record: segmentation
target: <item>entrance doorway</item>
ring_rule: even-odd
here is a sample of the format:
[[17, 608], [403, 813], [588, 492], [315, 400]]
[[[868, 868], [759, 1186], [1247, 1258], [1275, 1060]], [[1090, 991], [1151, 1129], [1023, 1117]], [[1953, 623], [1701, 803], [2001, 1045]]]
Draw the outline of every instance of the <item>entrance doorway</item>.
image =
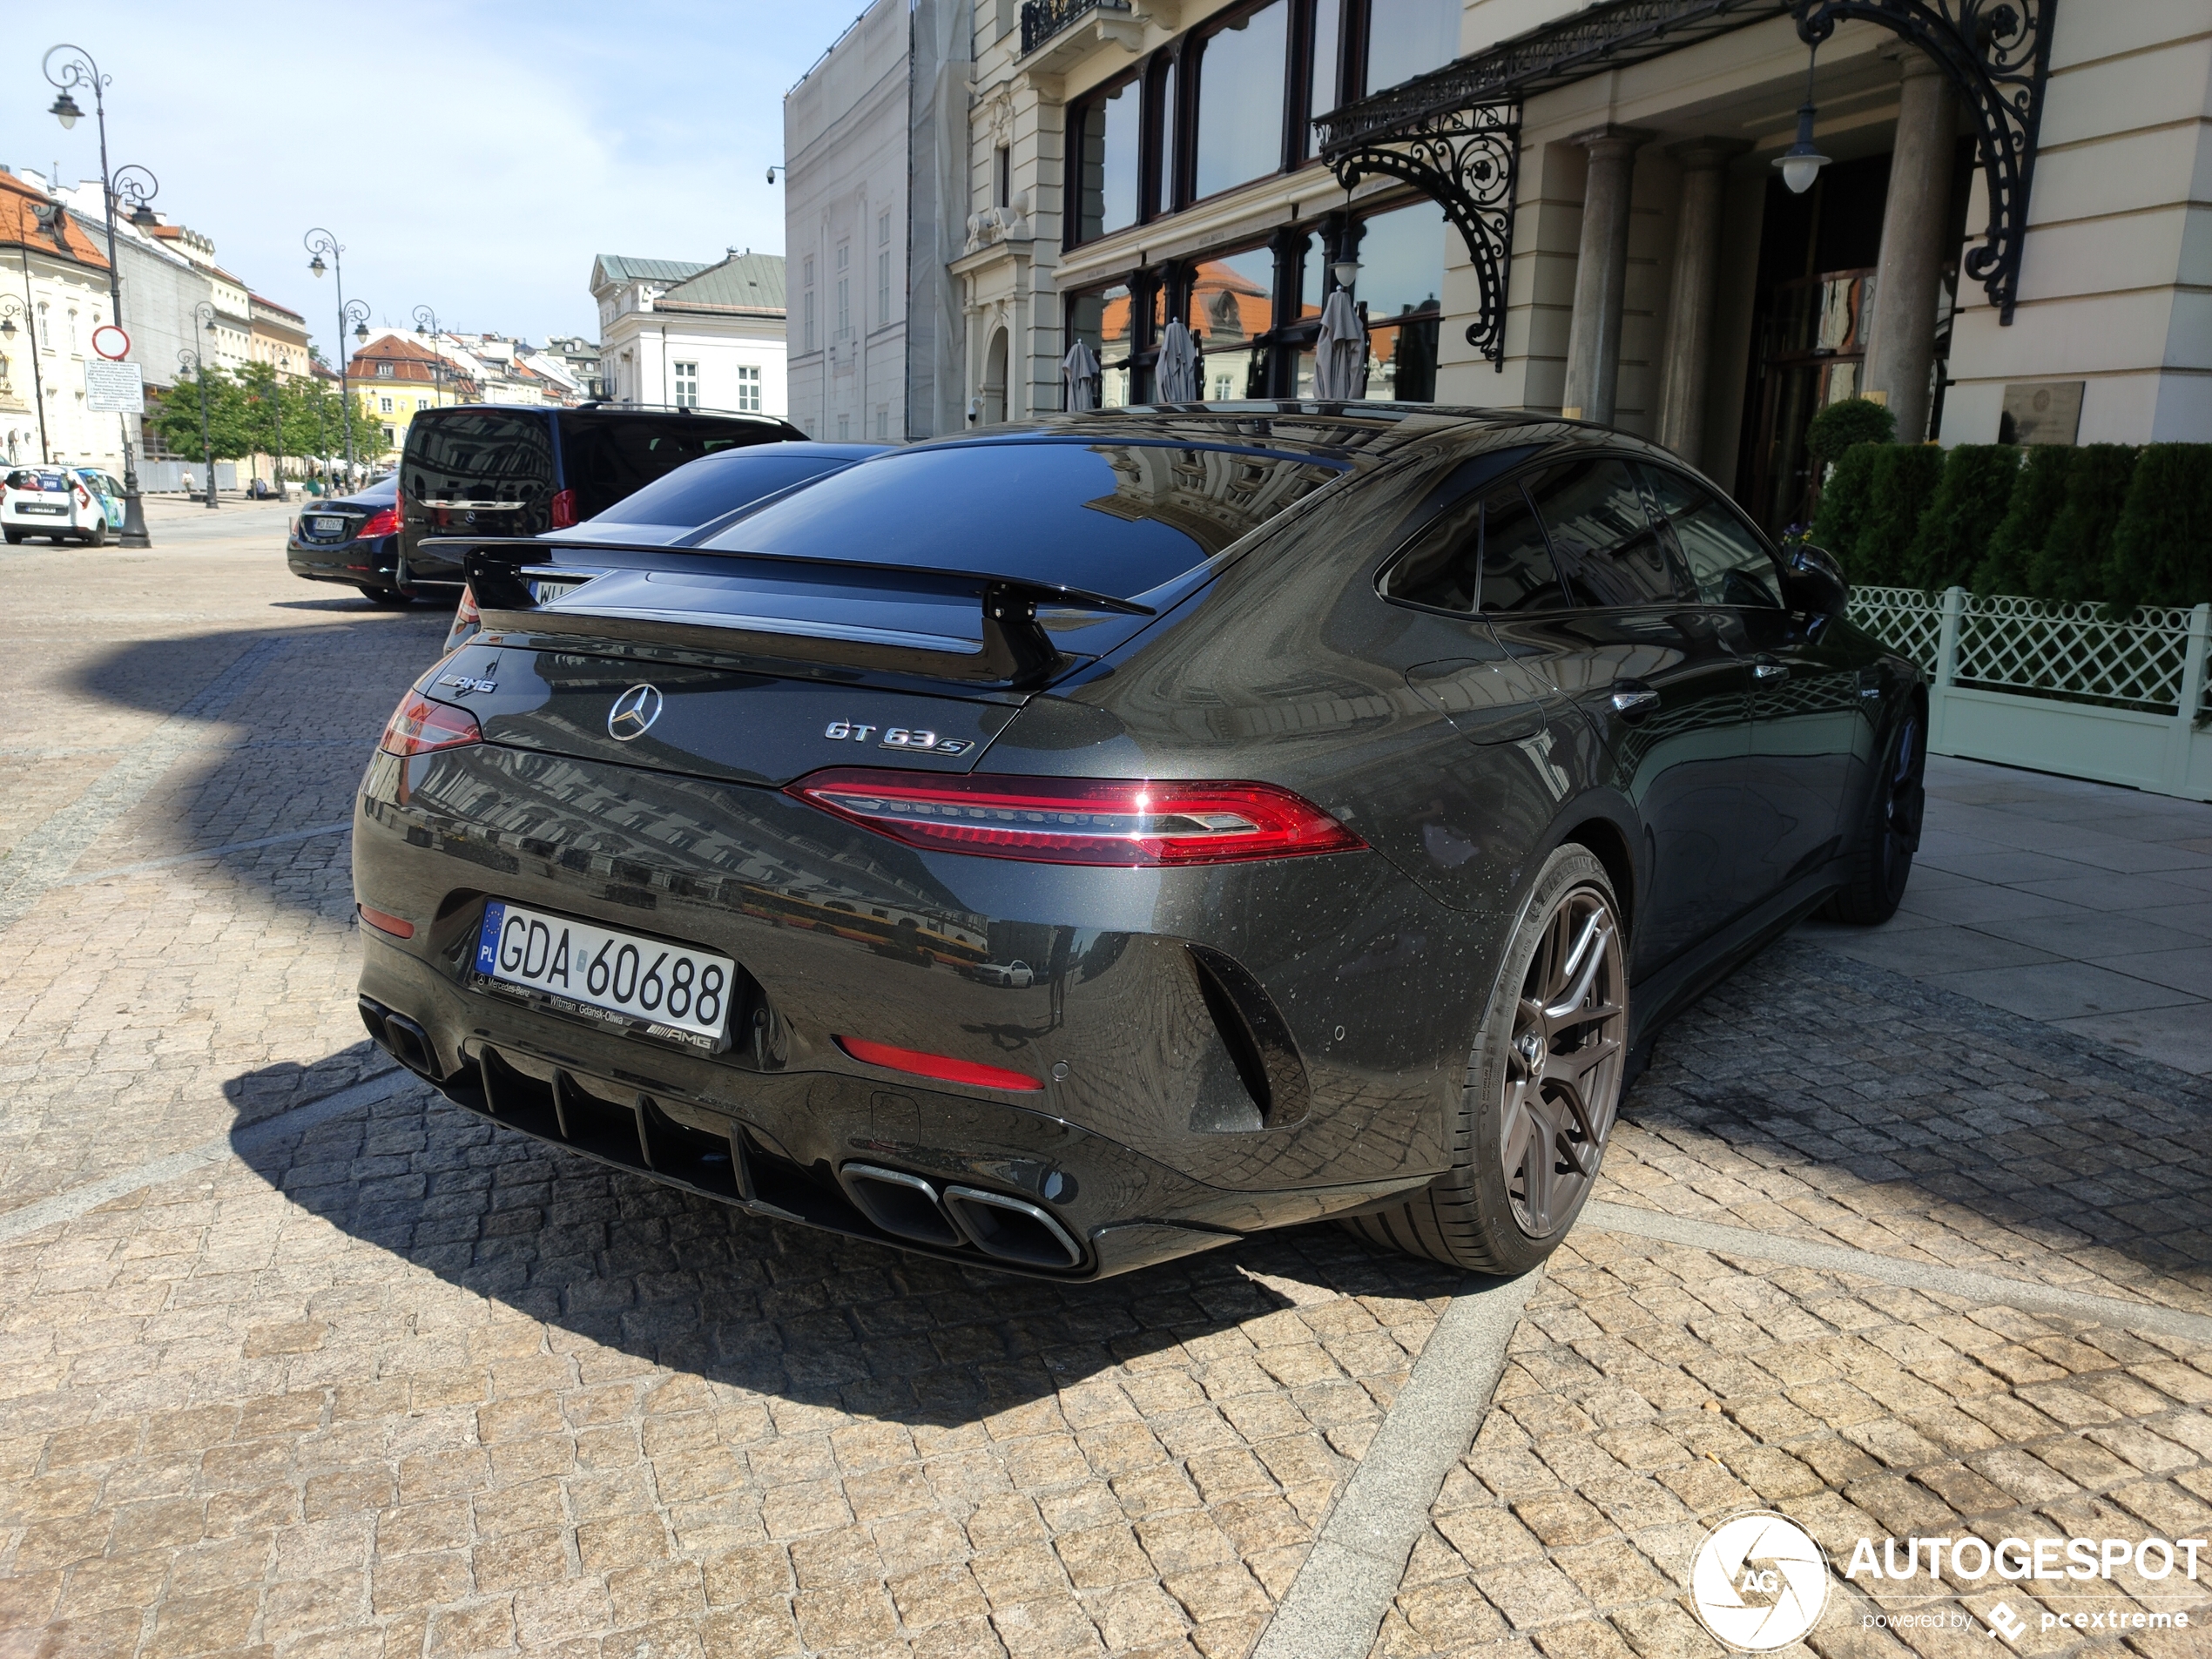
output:
[[1777, 178], [1768, 180], [1759, 249], [1750, 368], [1736, 492], [1738, 500], [1770, 534], [1778, 535], [1791, 523], [1809, 522], [1817, 486], [1805, 450], [1805, 431], [1820, 408], [1859, 393], [1891, 158], [1887, 153], [1824, 168], [1811, 191], [1796, 196]]

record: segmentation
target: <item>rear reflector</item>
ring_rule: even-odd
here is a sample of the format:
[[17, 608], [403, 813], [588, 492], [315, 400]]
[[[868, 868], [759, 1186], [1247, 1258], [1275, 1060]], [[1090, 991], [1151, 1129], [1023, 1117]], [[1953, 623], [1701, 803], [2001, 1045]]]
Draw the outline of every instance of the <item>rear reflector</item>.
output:
[[573, 527], [579, 522], [577, 493], [573, 489], [564, 489], [555, 493], [550, 501], [551, 527], [556, 529]]
[[381, 931], [403, 940], [411, 938], [415, 931], [414, 925], [408, 921], [364, 905], [356, 906], [360, 915], [365, 922]]
[[834, 1041], [853, 1058], [872, 1065], [946, 1082], [1010, 1090], [1039, 1091], [1043, 1087], [1038, 1080], [1015, 1071], [838, 1035]]
[[1358, 850], [1366, 843], [1338, 820], [1291, 792], [1265, 783], [1035, 779], [986, 775], [946, 777], [862, 769], [838, 769], [814, 773], [788, 786], [786, 792], [891, 839], [932, 850], [1067, 864], [1162, 867], [1255, 860]]
[[402, 700], [385, 728], [378, 746], [385, 752], [403, 758], [482, 742], [482, 732], [475, 716], [468, 711], [428, 699], [412, 691]]

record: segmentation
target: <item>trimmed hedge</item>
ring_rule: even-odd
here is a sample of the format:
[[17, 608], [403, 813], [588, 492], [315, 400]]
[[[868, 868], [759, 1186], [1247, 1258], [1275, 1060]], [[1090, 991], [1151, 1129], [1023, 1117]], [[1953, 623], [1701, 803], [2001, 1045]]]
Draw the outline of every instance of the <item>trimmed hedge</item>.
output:
[[1865, 514], [1844, 567], [1851, 581], [1874, 585], [1903, 585], [1912, 579], [1906, 563], [1919, 523], [1934, 499], [1945, 469], [1945, 452], [1936, 445], [1875, 445]]
[[2028, 447], [2006, 509], [1992, 534], [1984, 557], [1973, 573], [1970, 585], [1976, 594], [2031, 595], [2031, 570], [2050, 528], [2063, 508], [2074, 451], [2069, 446], [2040, 445]]
[[1870, 442], [1851, 447], [1837, 461], [1834, 470], [1822, 487], [1809, 539], [1847, 564], [1865, 519], [1874, 463], [1882, 446]]
[[2114, 597], [2110, 559], [2113, 539], [2128, 498], [2139, 451], [2127, 445], [2092, 444], [2073, 450], [2064, 503], [2029, 566], [2029, 592], [2034, 597], [2066, 602], [2106, 599]]
[[2212, 444], [2153, 443], [2142, 451], [2110, 543], [2108, 597], [2116, 610], [2128, 610], [2141, 604], [2189, 606], [2212, 599]]
[[1931, 592], [1970, 582], [1993, 531], [2006, 516], [2020, 472], [2020, 451], [2015, 445], [1959, 445], [1947, 451], [1936, 495], [1921, 517], [1904, 561], [1903, 583]]

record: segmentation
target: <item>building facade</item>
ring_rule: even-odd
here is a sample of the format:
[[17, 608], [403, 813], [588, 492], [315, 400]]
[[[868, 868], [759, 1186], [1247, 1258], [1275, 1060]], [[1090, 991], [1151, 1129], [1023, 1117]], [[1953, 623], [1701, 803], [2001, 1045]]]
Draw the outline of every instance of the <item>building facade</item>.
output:
[[[407, 428], [414, 415], [423, 409], [481, 401], [481, 387], [448, 352], [433, 350], [411, 334], [393, 328], [374, 332], [349, 360], [346, 389], [355, 403], [356, 445], [373, 452], [396, 455], [404, 445]], [[373, 433], [380, 444], [360, 445], [362, 433]]]
[[948, 265], [960, 252], [965, 203], [967, 73], [969, 67], [968, 0], [875, 0], [785, 98], [786, 257], [795, 285], [787, 329], [792, 421], [816, 438], [897, 442], [959, 429], [962, 421], [962, 314]]
[[64, 206], [38, 185], [10, 174], [0, 173], [0, 432], [8, 462], [94, 466], [119, 473], [125, 436], [135, 439], [135, 419], [87, 410], [85, 367], [92, 360], [91, 333], [112, 319], [108, 261], [101, 246]]
[[[1107, 401], [1149, 397], [1153, 348], [1170, 314], [1201, 336], [1208, 397], [1306, 394], [1320, 305], [1343, 270], [1369, 327], [1367, 396], [1556, 411], [1607, 421], [1669, 444], [1713, 474], [1772, 528], [1800, 516], [1811, 486], [1803, 431], [1823, 404], [1859, 393], [1886, 401], [1907, 441], [2141, 442], [2212, 437], [2212, 215], [2203, 158], [2212, 94], [2212, 0], [2116, 7], [2025, 0], [1996, 10], [1890, 0], [1784, 8], [1768, 0], [1238, 0], [1125, 8], [1107, 0], [977, 0], [965, 247], [950, 266], [961, 283], [969, 401], [984, 421], [1062, 408], [1061, 357], [1079, 336], [1100, 353]], [[1819, 165], [1802, 194], [1777, 170], [1809, 98]]]
[[786, 413], [785, 260], [780, 257], [732, 249], [723, 260], [706, 265], [604, 254], [595, 260], [590, 283], [600, 315], [600, 371], [605, 398], [613, 401], [669, 407], [691, 407], [784, 416]]

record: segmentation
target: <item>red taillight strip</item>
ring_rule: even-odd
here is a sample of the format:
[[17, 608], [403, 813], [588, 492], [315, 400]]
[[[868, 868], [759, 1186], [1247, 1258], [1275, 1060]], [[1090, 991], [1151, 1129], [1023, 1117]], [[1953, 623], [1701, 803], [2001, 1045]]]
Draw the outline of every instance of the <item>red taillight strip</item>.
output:
[[1352, 851], [1366, 844], [1336, 819], [1289, 791], [1260, 782], [1039, 779], [991, 775], [949, 776], [860, 769], [833, 769], [799, 779], [786, 792], [892, 840], [930, 849], [1055, 863], [1142, 866], [1215, 863]]
[[383, 752], [401, 758], [482, 743], [482, 732], [475, 716], [469, 711], [431, 700], [412, 691], [400, 703], [380, 738], [379, 746]]
[[415, 929], [410, 921], [361, 903], [356, 908], [362, 921], [380, 931], [402, 940], [411, 939]]
[[834, 1040], [847, 1055], [867, 1064], [946, 1082], [1015, 1091], [1040, 1091], [1043, 1086], [1037, 1079], [1013, 1070], [897, 1047], [846, 1035], [837, 1035]]

